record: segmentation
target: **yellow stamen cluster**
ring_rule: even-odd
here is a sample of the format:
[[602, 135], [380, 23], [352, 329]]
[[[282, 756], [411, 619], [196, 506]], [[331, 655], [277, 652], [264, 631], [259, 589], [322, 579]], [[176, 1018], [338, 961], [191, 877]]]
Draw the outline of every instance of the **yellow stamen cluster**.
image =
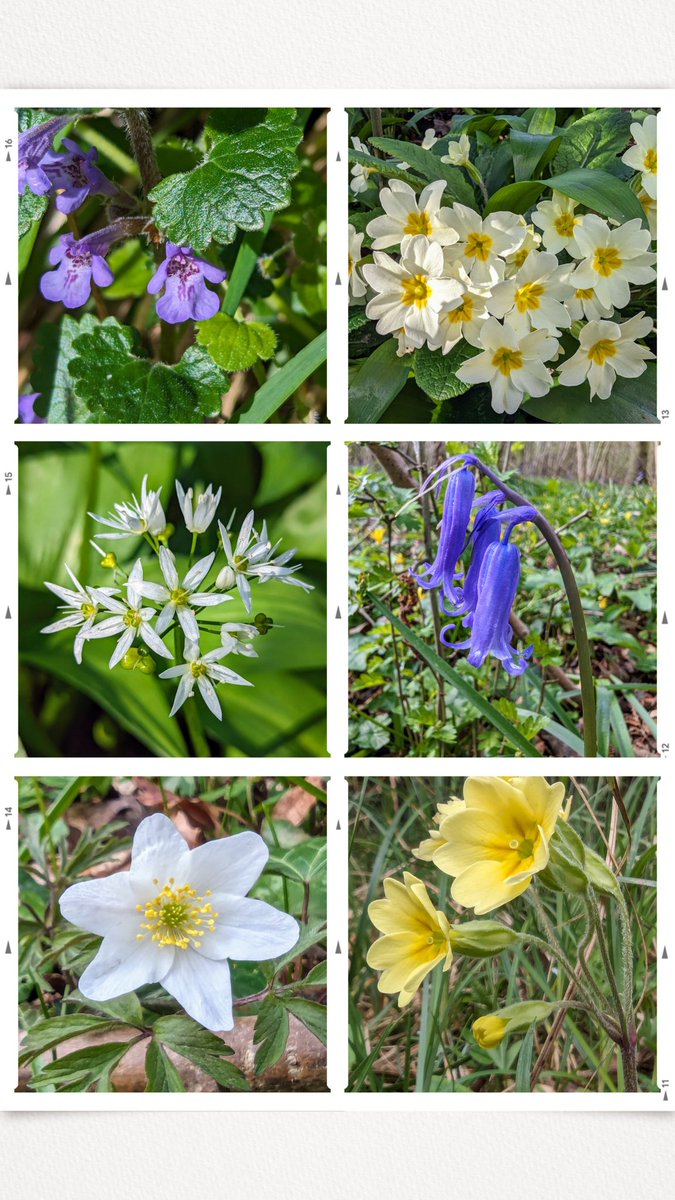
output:
[[574, 233], [575, 226], [579, 223], [579, 219], [574, 217], [571, 212], [563, 212], [555, 219], [554, 224], [556, 230], [561, 237], [571, 237]]
[[608, 246], [596, 248], [594, 258], [593, 266], [597, 273], [604, 277], [608, 277], [616, 270], [620, 269], [623, 265], [623, 261], [615, 247]]
[[138, 628], [142, 623], [142, 618], [140, 610], [130, 608], [124, 615], [123, 620], [123, 624], [131, 628]]
[[97, 610], [96, 605], [86, 602], [81, 605], [81, 612], [85, 618], [91, 618], [96, 614]]
[[521, 353], [509, 347], [500, 347], [495, 352], [492, 358], [492, 365], [498, 369], [502, 375], [509, 376], [515, 370], [522, 368], [523, 364], [523, 357]]
[[[215, 930], [215, 924], [219, 914], [214, 911], [208, 899], [212, 892], [206, 891], [204, 897], [198, 895], [194, 888], [187, 884], [176, 887], [174, 878], [170, 878], [152, 899], [143, 904], [136, 905], [136, 909], [146, 919], [140, 923], [141, 932], [135, 936], [142, 941], [149, 935], [154, 942], [180, 949], [199, 948], [204, 934]], [[154, 884], [159, 888], [159, 879], [154, 879]]]
[[463, 297], [461, 303], [455, 308], [446, 312], [445, 316], [448, 323], [452, 325], [460, 323], [464, 321], [471, 321], [473, 317], [474, 302], [473, 297], [467, 293]]
[[421, 212], [409, 212], [407, 216], [407, 221], [404, 229], [404, 233], [410, 235], [421, 235], [429, 237], [432, 232], [432, 224], [426, 211]]
[[650, 173], [657, 174], [657, 151], [653, 147], [647, 150], [644, 159], [644, 171]]
[[177, 587], [170, 592], [170, 599], [173, 604], [177, 606], [182, 606], [186, 605], [190, 597], [190, 593], [185, 588]]
[[464, 252], [467, 257], [474, 257], [479, 261], [484, 263], [488, 261], [493, 244], [493, 240], [489, 235], [472, 231], [468, 236]]
[[403, 292], [402, 301], [405, 306], [415, 306], [421, 308], [425, 307], [432, 294], [432, 290], [429, 286], [427, 278], [424, 274], [419, 274], [407, 278], [403, 280]]
[[540, 306], [540, 299], [544, 292], [544, 287], [540, 284], [530, 282], [523, 285], [516, 290], [514, 299], [517, 310], [521, 313], [538, 309]]
[[589, 348], [587, 352], [590, 360], [601, 367], [607, 359], [615, 356], [616, 352], [616, 346], [614, 342], [608, 339], [602, 339]]

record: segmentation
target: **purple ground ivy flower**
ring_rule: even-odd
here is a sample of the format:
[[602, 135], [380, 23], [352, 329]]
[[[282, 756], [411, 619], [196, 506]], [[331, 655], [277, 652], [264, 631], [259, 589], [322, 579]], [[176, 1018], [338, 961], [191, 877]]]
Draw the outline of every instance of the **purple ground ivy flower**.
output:
[[98, 153], [94, 147], [85, 152], [75, 141], [65, 137], [62, 142], [62, 146], [67, 148], [66, 154], [51, 150], [42, 158], [41, 169], [48, 178], [53, 189], [59, 193], [56, 199], [56, 206], [59, 211], [67, 214], [78, 208], [90, 194], [113, 196], [118, 190], [96, 165]]
[[24, 194], [26, 187], [36, 195], [43, 195], [49, 192], [53, 186], [51, 180], [44, 170], [42, 164], [44, 157], [52, 151], [53, 140], [57, 133], [71, 121], [71, 116], [66, 115], [54, 117], [19, 134], [18, 145], [18, 190], [20, 195]]
[[520, 576], [520, 552], [517, 546], [509, 541], [507, 532], [505, 540], [493, 541], [486, 546], [483, 554], [477, 588], [476, 604], [472, 614], [471, 635], [466, 641], [451, 643], [445, 635], [447, 627], [440, 633], [443, 642], [454, 649], [469, 649], [468, 660], [471, 665], [479, 668], [491, 653], [499, 659], [509, 675], [518, 676], [525, 671], [533, 652], [532, 644], [520, 655], [512, 644], [512, 631], [509, 618], [518, 587]]
[[188, 319], [206, 320], [214, 316], [219, 310], [220, 302], [218, 295], [206, 288], [206, 281], [216, 284], [221, 283], [226, 277], [227, 273], [194, 254], [191, 248], [166, 242], [166, 257], [148, 284], [148, 293], [155, 294], [164, 288], [164, 294], [158, 301], [156, 307], [157, 315], [167, 323], [179, 323]]
[[41, 393], [27, 393], [19, 397], [18, 411], [19, 421], [22, 423], [45, 423], [46, 419], [36, 414], [34, 410], [35, 401], [40, 397]]
[[72, 234], [63, 235], [49, 253], [49, 262], [57, 268], [43, 275], [40, 281], [40, 290], [46, 299], [52, 301], [62, 301], [66, 308], [73, 309], [83, 306], [90, 297], [92, 281], [103, 288], [113, 282], [114, 276], [105, 259], [113, 242], [126, 235], [121, 231], [110, 225], [76, 241]]

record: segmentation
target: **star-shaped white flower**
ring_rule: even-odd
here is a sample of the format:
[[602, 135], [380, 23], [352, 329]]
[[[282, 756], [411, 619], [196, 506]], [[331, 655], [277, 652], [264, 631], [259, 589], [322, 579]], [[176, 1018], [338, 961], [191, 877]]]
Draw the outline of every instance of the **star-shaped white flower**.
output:
[[409, 239], [400, 263], [383, 252], [375, 251], [373, 264], [365, 264], [362, 269], [363, 276], [376, 293], [366, 306], [366, 315], [377, 322], [377, 331], [382, 334], [399, 334], [401, 329], [412, 336], [420, 335], [424, 338], [434, 335], [438, 328], [438, 316], [443, 305], [460, 296], [464, 289], [456, 279], [443, 278], [445, 268], [442, 247], [421, 236]]
[[266, 961], [286, 954], [296, 943], [300, 932], [296, 919], [266, 903], [246, 896], [264, 868], [269, 854], [262, 837], [251, 831], [215, 839], [191, 851], [169, 818], [158, 813], [141, 820], [134, 837], [130, 870], [71, 885], [60, 898], [60, 910], [67, 922], [104, 938], [100, 948], [79, 979], [79, 990], [89, 1001], [104, 1002], [156, 982], [175, 998], [189, 1016], [211, 1031], [225, 1031], [234, 1027], [229, 961]]
[[201, 494], [193, 511], [193, 490], [191, 486], [185, 491], [177, 479], [175, 485], [180, 508], [187, 528], [191, 533], [203, 533], [210, 525], [216, 513], [222, 493], [222, 486], [214, 495], [212, 484], [208, 485], [205, 491]]
[[648, 115], [641, 124], [637, 121], [631, 124], [630, 131], [635, 143], [622, 155], [622, 162], [635, 170], [640, 172], [642, 177], [642, 187], [652, 199], [656, 199], [657, 193], [657, 119], [655, 115]]
[[175, 557], [169, 549], [163, 546], [159, 549], [159, 564], [167, 586], [143, 580], [137, 584], [138, 595], [164, 604], [154, 627], [159, 635], [164, 633], [176, 616], [187, 639], [199, 642], [199, 629], [193, 609], [223, 604], [233, 598], [222, 593], [199, 592], [198, 588], [208, 574], [215, 558], [215, 551], [193, 565], [181, 581], [177, 571]]
[[[71, 628], [77, 628], [73, 649], [75, 660], [80, 665], [82, 661], [83, 647], [98, 614], [100, 601], [93, 595], [91, 589], [83, 587], [67, 564], [63, 564], [74, 586], [70, 589], [45, 581], [45, 586], [64, 602], [59, 608], [67, 615], [41, 629], [41, 633], [48, 634]], [[118, 588], [100, 588], [99, 592], [109, 596], [118, 594]]]
[[226, 622], [221, 627], [221, 643], [228, 653], [237, 654], [249, 657], [259, 657], [252, 644], [253, 640], [260, 635], [260, 631], [255, 625], [238, 622]]
[[120, 635], [117, 645], [109, 661], [110, 670], [122, 659], [134, 642], [137, 636], [155, 653], [170, 660], [173, 656], [152, 627], [151, 622], [157, 615], [155, 609], [141, 606], [142, 595], [137, 586], [143, 582], [143, 569], [141, 560], [136, 561], [127, 581], [127, 601], [119, 600], [107, 594], [105, 589], [90, 588], [90, 592], [100, 607], [114, 613], [112, 617], [105, 619], [88, 630], [87, 640], [110, 637]]
[[481, 327], [480, 339], [484, 351], [461, 365], [456, 372], [458, 378], [469, 384], [486, 382], [490, 384], [492, 395], [492, 409], [498, 413], [511, 415], [516, 412], [526, 394], [535, 397], [544, 396], [551, 388], [551, 374], [544, 364], [555, 356], [559, 348], [559, 342], [542, 330], [535, 330], [522, 337], [507, 321], [502, 324], [491, 316]]
[[275, 579], [301, 588], [306, 591], [312, 591], [314, 586], [295, 578], [295, 574], [302, 569], [302, 564], [288, 565], [295, 552], [294, 547], [273, 558], [280, 541], [272, 545], [268, 535], [265, 521], [259, 537], [253, 529], [255, 515], [252, 509], [243, 521], [234, 549], [227, 528], [219, 521], [219, 528], [227, 563], [217, 576], [216, 586], [226, 591], [237, 587], [247, 612], [252, 611], [252, 595], [250, 578], [262, 583]]
[[392, 179], [389, 185], [380, 190], [379, 199], [385, 214], [375, 218], [368, 223], [366, 231], [372, 242], [373, 250], [381, 250], [400, 245], [403, 255], [410, 239], [420, 236], [426, 237], [429, 241], [445, 247], [458, 241], [458, 233], [447, 223], [453, 212], [449, 209], [441, 207], [442, 194], [447, 185], [445, 180], [438, 180], [426, 186], [417, 199], [414, 189], [403, 181]]
[[98, 522], [119, 532], [98, 534], [97, 536], [118, 539], [132, 535], [142, 535], [147, 532], [155, 538], [166, 530], [166, 518], [160, 501], [161, 487], [156, 491], [147, 489], [147, 473], [142, 482], [140, 504], [134, 494], [130, 503], [114, 504], [115, 513], [109, 513], [108, 518], [91, 513], [87, 514]]
[[654, 267], [657, 255], [650, 251], [651, 237], [650, 230], [644, 228], [639, 218], [633, 219], [616, 228], [611, 229], [607, 222], [594, 214], [588, 214], [581, 225], [575, 229], [574, 243], [570, 248], [571, 257], [581, 260], [570, 280], [575, 289], [593, 288], [600, 303], [606, 307], [612, 306], [618, 309], [625, 307], [630, 301], [630, 284], [647, 284], [656, 278]]
[[647, 361], [656, 357], [646, 346], [639, 345], [636, 339], [647, 336], [653, 328], [653, 320], [642, 312], [622, 323], [602, 320], [589, 322], [580, 332], [579, 349], [571, 358], [562, 364], [559, 374], [559, 383], [564, 386], [576, 386], [588, 378], [591, 398], [596, 395], [601, 399], [607, 399], [611, 394], [617, 375], [627, 378], [636, 378], [645, 371]]
[[223, 645], [201, 656], [198, 643], [188, 641], [184, 651], [184, 665], [178, 665], [167, 669], [158, 676], [162, 679], [180, 678], [180, 682], [175, 696], [170, 716], [174, 716], [183, 704], [194, 695], [194, 688], [196, 684], [207, 706], [217, 719], [222, 720], [222, 709], [212, 682], [249, 686], [254, 686], [233, 671], [220, 665], [220, 661], [231, 651]]

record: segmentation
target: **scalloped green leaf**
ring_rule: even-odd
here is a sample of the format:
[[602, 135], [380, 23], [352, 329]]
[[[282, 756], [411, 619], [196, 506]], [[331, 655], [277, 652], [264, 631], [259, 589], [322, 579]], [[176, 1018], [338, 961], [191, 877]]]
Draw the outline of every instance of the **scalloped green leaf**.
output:
[[268, 360], [273, 354], [277, 343], [276, 335], [269, 325], [254, 321], [239, 321], [224, 313], [219, 313], [198, 327], [197, 338], [198, 343], [206, 348], [214, 361], [227, 372], [246, 371], [260, 359]]
[[190, 346], [177, 366], [153, 362], [137, 355], [134, 331], [120, 325], [113, 317], [108, 319], [74, 340], [75, 357], [69, 362], [69, 373], [74, 380], [76, 396], [87, 404], [94, 421], [115, 423], [128, 422], [198, 422], [219, 412], [222, 396], [228, 387], [228, 376], [201, 346]]
[[413, 353], [413, 369], [417, 384], [427, 395], [437, 403], [461, 395], [472, 386], [457, 378], [456, 372], [463, 362], [474, 356], [478, 351], [462, 339], [447, 355], [443, 355], [440, 350], [431, 351], [426, 345]]
[[297, 149], [304, 133], [296, 121], [296, 109], [268, 109], [266, 119], [256, 126], [225, 134], [213, 129], [214, 138], [204, 161], [190, 172], [172, 175], [160, 182], [152, 191], [149, 198], [154, 203], [153, 220], [171, 241], [203, 251], [212, 240], [226, 245], [234, 241], [238, 230], [252, 231], [262, 229], [266, 214], [284, 208], [291, 200], [290, 182], [301, 167]]
[[59, 323], [41, 323], [37, 329], [31, 381], [34, 390], [40, 393], [40, 399], [36, 402], [35, 409], [38, 415], [45, 416], [50, 423], [86, 422], [90, 419], [88, 407], [76, 394], [75, 381], [69, 371], [69, 365], [75, 355], [73, 343], [76, 338], [98, 327], [99, 320], [91, 314], [84, 314], [79, 321], [65, 313]]

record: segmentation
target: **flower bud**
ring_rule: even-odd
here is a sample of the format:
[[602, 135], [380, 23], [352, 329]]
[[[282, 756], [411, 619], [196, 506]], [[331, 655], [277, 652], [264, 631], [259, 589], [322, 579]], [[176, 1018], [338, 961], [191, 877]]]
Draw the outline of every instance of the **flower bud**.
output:
[[128, 671], [133, 670], [138, 666], [141, 655], [139, 650], [132, 646], [124, 655], [121, 661], [121, 665], [123, 669]]
[[493, 1048], [500, 1044], [504, 1037], [508, 1026], [508, 1021], [495, 1015], [488, 1015], [475, 1021], [472, 1026], [472, 1032], [476, 1041], [482, 1048], [489, 1049]]
[[589, 847], [585, 847], [585, 868], [586, 874], [592, 886], [602, 893], [612, 895], [616, 898], [621, 899], [621, 891], [619, 883], [614, 873], [601, 857]]
[[106, 569], [115, 569], [118, 565], [117, 557], [114, 552], [108, 551], [101, 560], [100, 566]]
[[540, 873], [539, 877], [545, 886], [552, 886], [554, 890], [561, 890], [568, 893], [579, 894], [586, 892], [588, 885], [588, 880], [582, 867], [575, 864], [572, 860], [562, 853], [551, 843], [549, 847], [549, 862], [544, 871]]
[[156, 671], [156, 665], [150, 654], [141, 655], [138, 665], [139, 670], [142, 674], [153, 675]]
[[216, 579], [216, 586], [218, 590], [225, 591], [229, 591], [235, 586], [236, 580], [236, 576], [233, 568], [228, 565], [221, 570]]
[[175, 526], [169, 523], [165, 527], [161, 532], [156, 535], [157, 541], [164, 545], [168, 545], [169, 539], [175, 531]]
[[540, 1001], [526, 1001], [505, 1007], [496, 1012], [479, 1018], [472, 1024], [472, 1032], [479, 1045], [483, 1048], [490, 1049], [500, 1044], [504, 1037], [510, 1033], [525, 1030], [533, 1023], [544, 1020], [556, 1010], [556, 1004]]
[[464, 922], [451, 928], [450, 941], [454, 953], [476, 958], [489, 957], [497, 954], [518, 941], [518, 935], [515, 931], [499, 921], [491, 920], [478, 920]]
[[263, 636], [267, 634], [274, 624], [273, 620], [264, 613], [257, 613], [254, 618], [253, 622], [260, 635]]

